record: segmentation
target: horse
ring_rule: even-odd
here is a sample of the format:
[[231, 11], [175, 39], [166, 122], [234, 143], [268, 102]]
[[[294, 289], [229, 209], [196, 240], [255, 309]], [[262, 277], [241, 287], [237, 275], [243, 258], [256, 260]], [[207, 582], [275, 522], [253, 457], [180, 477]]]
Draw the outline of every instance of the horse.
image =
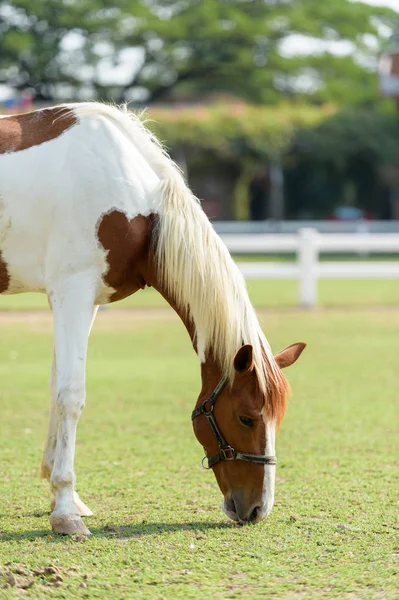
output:
[[176, 166], [158, 140], [148, 130], [142, 119], [125, 108], [92, 102], [68, 104], [0, 118], [0, 293], [45, 292], [53, 314], [54, 346], [51, 374], [51, 398], [47, 435], [41, 465], [41, 476], [49, 481], [52, 496], [50, 522], [53, 531], [62, 534], [91, 534], [81, 518], [93, 514], [75, 491], [74, 457], [77, 425], [85, 403], [85, 367], [89, 334], [99, 306], [119, 300], [151, 285], [170, 303], [185, 325], [200, 363], [202, 387], [192, 415], [194, 434], [204, 449], [208, 468], [212, 469], [224, 498], [223, 510], [231, 520], [241, 523], [257, 523], [269, 514], [273, 506], [276, 468], [275, 447], [276, 431], [284, 415], [289, 387], [281, 369], [295, 363], [306, 344], [294, 343], [274, 357], [249, 299], [243, 277]]

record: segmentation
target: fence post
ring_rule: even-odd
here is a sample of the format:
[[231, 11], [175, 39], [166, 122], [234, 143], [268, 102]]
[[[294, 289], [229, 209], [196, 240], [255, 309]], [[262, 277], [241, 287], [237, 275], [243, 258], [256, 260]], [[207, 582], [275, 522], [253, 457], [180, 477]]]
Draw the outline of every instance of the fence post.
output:
[[318, 276], [317, 272], [318, 256], [318, 233], [315, 229], [309, 228], [303, 228], [299, 230], [299, 245], [297, 253], [297, 259], [299, 270], [299, 304], [304, 307], [314, 307], [317, 300], [317, 284]]

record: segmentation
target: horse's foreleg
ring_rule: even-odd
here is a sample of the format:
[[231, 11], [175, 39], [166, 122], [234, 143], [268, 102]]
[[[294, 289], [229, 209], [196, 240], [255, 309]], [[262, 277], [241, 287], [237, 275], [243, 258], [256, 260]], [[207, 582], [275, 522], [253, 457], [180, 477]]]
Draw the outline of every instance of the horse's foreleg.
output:
[[[50, 381], [50, 409], [48, 427], [46, 440], [42, 458], [41, 469], [41, 477], [50, 482], [51, 475], [54, 465], [58, 427], [58, 413], [56, 405], [57, 392], [56, 377], [56, 356], [54, 347]], [[79, 497], [76, 491], [74, 491], [74, 501], [81, 516], [91, 516], [94, 514], [90, 509]], [[96, 305], [93, 312], [91, 327], [93, 325], [98, 308]], [[55, 507], [55, 496], [51, 501], [51, 510], [53, 511]]]
[[53, 530], [59, 533], [89, 533], [81, 518], [79, 509], [75, 502], [74, 485], [75, 487], [74, 459], [77, 424], [85, 402], [85, 367], [89, 332], [92, 324], [94, 293], [85, 279], [81, 281], [76, 277], [69, 287], [65, 286], [61, 293], [57, 290], [52, 290], [52, 305], [54, 316], [55, 360], [55, 374], [56, 372], [54, 419], [53, 423], [58, 422], [53, 466], [50, 477], [51, 487], [55, 497], [55, 505], [50, 520]]

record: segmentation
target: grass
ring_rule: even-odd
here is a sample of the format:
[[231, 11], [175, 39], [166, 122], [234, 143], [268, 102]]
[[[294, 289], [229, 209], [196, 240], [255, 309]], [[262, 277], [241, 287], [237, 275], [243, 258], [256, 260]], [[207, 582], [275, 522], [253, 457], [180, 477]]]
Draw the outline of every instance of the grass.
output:
[[[199, 369], [186, 332], [175, 315], [156, 311], [105, 311], [99, 315], [92, 336], [89, 355], [87, 405], [79, 425], [76, 461], [79, 493], [96, 514], [86, 521], [94, 535], [88, 541], [58, 536], [49, 532], [47, 486], [37, 478], [47, 419], [47, 381], [52, 349], [51, 321], [45, 315], [0, 321], [0, 368], [2, 413], [0, 423], [0, 562], [3, 568], [0, 578], [0, 598], [197, 599], [288, 599], [296, 598], [393, 599], [398, 597], [399, 526], [397, 493], [399, 444], [397, 433], [399, 373], [397, 362], [399, 315], [396, 310], [331, 310], [325, 311], [265, 311], [262, 315], [266, 333], [276, 351], [293, 341], [304, 340], [310, 344], [303, 356], [287, 373], [294, 392], [278, 441], [278, 475], [275, 506], [269, 518], [259, 525], [239, 528], [227, 522], [219, 507], [222, 499], [212, 474], [200, 470], [202, 451], [192, 433], [190, 415], [199, 387]], [[373, 285], [369, 298], [378, 298]]]
[[[374, 306], [399, 305], [399, 286], [397, 280], [381, 280], [375, 281], [364, 279], [358, 280], [320, 280], [318, 286], [318, 305], [322, 307]], [[297, 305], [298, 291], [298, 282], [293, 280], [248, 280], [247, 285], [253, 304], [258, 308], [272, 308], [293, 307]], [[5, 295], [0, 296], [0, 311], [18, 310], [22, 311], [39, 310], [48, 310], [48, 304], [46, 296], [42, 294], [32, 293], [7, 296]], [[156, 308], [165, 307], [166, 303], [158, 293], [150, 288], [139, 292], [120, 302], [110, 305], [111, 309], [130, 308]]]

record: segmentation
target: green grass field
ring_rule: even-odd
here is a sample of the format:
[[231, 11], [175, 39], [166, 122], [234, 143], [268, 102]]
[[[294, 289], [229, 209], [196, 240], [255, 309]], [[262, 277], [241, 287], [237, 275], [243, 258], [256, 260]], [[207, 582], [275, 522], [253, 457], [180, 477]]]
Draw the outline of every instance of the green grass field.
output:
[[[87, 541], [50, 534], [47, 484], [38, 477], [47, 420], [47, 382], [52, 350], [51, 320], [45, 312], [0, 315], [0, 407], [0, 598], [201, 599], [305, 599], [309, 598], [392, 599], [399, 598], [399, 550], [398, 487], [399, 467], [398, 404], [399, 290], [397, 282], [376, 282], [323, 282], [320, 292], [322, 306], [339, 307], [315, 311], [285, 310], [295, 302], [294, 282], [249, 284], [254, 303], [268, 308], [259, 312], [267, 335], [276, 352], [293, 341], [307, 341], [309, 346], [299, 361], [286, 372], [294, 393], [278, 439], [277, 501], [270, 517], [259, 525], [240, 528], [227, 521], [220, 508], [222, 498], [212, 473], [201, 470], [202, 450], [192, 434], [190, 416], [199, 388], [199, 368], [184, 327], [171, 311], [110, 309], [100, 313], [92, 334], [89, 354], [87, 405], [79, 425], [76, 464], [79, 493], [96, 514], [86, 521], [93, 534]], [[29, 310], [46, 307], [41, 296], [0, 297], [0, 310]], [[125, 302], [125, 307], [161, 306], [156, 296], [149, 291]]]
[[[359, 279], [361, 280], [320, 280], [318, 286], [318, 306], [329, 307], [390, 306], [399, 306], [399, 282], [392, 280], [383, 280], [373, 281]], [[249, 280], [247, 286], [254, 306], [258, 308], [279, 308], [296, 307], [298, 295], [298, 283], [293, 280], [279, 280], [275, 281]], [[48, 304], [46, 296], [42, 294], [20, 294], [11, 296], [4, 295], [0, 296], [0, 311], [21, 310], [48, 310]], [[110, 309], [133, 308], [157, 308], [166, 306], [164, 299], [154, 290], [150, 288], [139, 292], [120, 302], [110, 305]]]

